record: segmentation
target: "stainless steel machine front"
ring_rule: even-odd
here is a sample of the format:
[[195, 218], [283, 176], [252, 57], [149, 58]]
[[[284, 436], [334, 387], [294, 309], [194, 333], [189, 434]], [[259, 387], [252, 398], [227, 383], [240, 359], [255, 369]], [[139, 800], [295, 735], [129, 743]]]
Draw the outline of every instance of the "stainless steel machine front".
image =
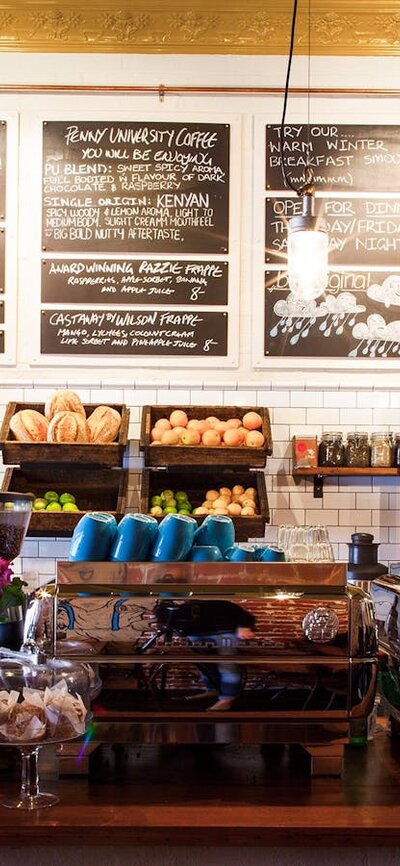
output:
[[54, 592], [45, 591], [29, 614], [26, 646], [37, 651], [73, 657], [98, 666], [103, 687], [94, 705], [96, 741], [141, 743], [214, 742], [302, 743], [314, 754], [322, 754], [322, 767], [333, 767], [335, 757], [341, 758], [344, 743], [352, 738], [365, 739], [369, 717], [373, 709], [377, 679], [376, 634], [371, 600], [363, 591], [346, 585], [346, 566], [341, 564], [266, 563], [84, 563], [59, 563]]

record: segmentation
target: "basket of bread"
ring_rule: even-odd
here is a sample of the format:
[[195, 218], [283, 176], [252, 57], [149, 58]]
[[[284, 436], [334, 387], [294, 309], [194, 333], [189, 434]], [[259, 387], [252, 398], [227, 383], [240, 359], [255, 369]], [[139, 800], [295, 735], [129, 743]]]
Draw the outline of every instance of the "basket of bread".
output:
[[61, 390], [54, 393], [45, 404], [11, 402], [7, 406], [0, 433], [0, 443], [4, 464], [15, 464], [41, 461], [94, 463], [106, 466], [116, 466], [121, 465], [128, 438], [129, 411], [125, 405], [84, 405], [75, 391]]

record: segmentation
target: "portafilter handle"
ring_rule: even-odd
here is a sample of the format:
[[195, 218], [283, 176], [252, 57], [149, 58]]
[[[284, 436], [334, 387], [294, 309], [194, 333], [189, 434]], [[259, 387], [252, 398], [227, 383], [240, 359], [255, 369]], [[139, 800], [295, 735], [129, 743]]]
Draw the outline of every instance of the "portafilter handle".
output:
[[37, 661], [44, 661], [46, 657], [46, 650], [48, 646], [46, 622], [48, 618], [48, 600], [34, 596], [30, 601], [25, 615], [23, 641], [20, 651], [36, 656]]

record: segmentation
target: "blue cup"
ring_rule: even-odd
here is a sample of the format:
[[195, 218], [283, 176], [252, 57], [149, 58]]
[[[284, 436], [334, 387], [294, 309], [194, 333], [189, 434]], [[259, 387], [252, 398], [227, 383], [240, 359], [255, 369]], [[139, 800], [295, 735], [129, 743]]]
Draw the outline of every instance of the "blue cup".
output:
[[257, 560], [257, 550], [254, 545], [240, 544], [236, 544], [229, 548], [225, 552], [225, 559], [232, 562], [253, 562]]
[[196, 520], [189, 516], [172, 513], [165, 516], [159, 525], [153, 548], [150, 557], [152, 562], [174, 562], [186, 560], [193, 543], [195, 531], [197, 526]]
[[234, 525], [230, 517], [223, 515], [207, 515], [195, 534], [195, 545], [206, 546], [217, 546], [224, 557], [225, 551], [233, 545], [235, 538], [235, 534]]
[[276, 545], [271, 544], [258, 547], [257, 552], [257, 557], [259, 561], [266, 562], [280, 562], [285, 561], [285, 555], [284, 550]]
[[111, 514], [98, 512], [87, 512], [79, 521], [74, 530], [71, 542], [69, 556], [69, 561], [104, 561], [108, 560], [109, 555], [113, 540], [117, 530], [117, 523], [115, 519]]
[[158, 523], [156, 519], [147, 515], [136, 513], [129, 513], [124, 516], [118, 525], [111, 549], [110, 560], [116, 562], [142, 562], [148, 559], [158, 531]]
[[216, 561], [218, 562], [223, 561], [223, 557], [219, 548], [214, 545], [194, 545], [191, 549], [187, 558], [187, 562], [207, 562]]

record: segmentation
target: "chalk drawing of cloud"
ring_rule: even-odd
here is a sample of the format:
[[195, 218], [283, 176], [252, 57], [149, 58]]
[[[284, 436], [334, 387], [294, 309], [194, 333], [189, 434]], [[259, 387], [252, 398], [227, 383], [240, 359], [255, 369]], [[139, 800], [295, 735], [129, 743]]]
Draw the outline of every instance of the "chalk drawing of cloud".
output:
[[373, 314], [368, 317], [366, 322], [361, 322], [356, 324], [352, 331], [353, 337], [359, 341], [356, 347], [349, 353], [349, 357], [357, 357], [361, 355], [370, 357], [394, 355], [400, 355], [400, 321], [395, 321], [387, 323], [383, 317], [379, 314]]
[[386, 308], [393, 306], [400, 306], [400, 274], [393, 274], [385, 278], [382, 284], [377, 283], [370, 286], [367, 290], [367, 296], [371, 299], [384, 304]]

